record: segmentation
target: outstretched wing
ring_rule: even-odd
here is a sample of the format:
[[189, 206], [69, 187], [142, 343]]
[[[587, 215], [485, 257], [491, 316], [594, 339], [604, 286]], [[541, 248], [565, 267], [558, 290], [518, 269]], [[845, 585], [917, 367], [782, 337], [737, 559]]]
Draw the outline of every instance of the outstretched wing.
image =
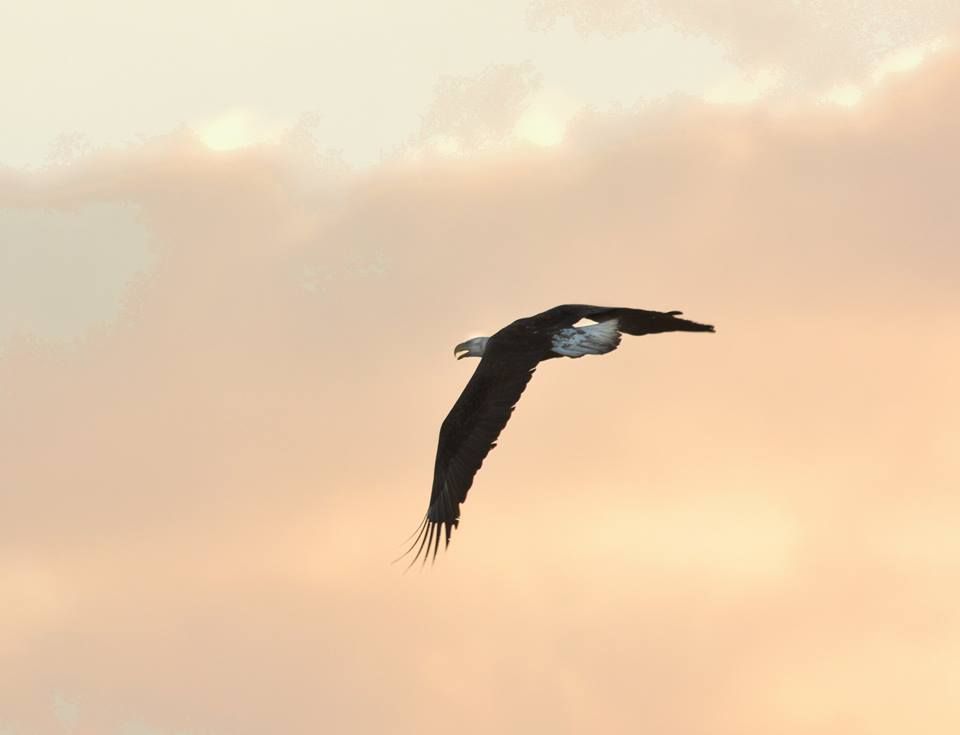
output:
[[408, 552], [417, 549], [412, 565], [425, 551], [424, 561], [429, 554], [436, 555], [442, 529], [446, 546], [460, 518], [460, 504], [464, 502], [476, 474], [509, 419], [514, 407], [532, 376], [540, 357], [533, 353], [505, 353], [491, 340], [477, 368], [440, 428], [431, 498], [426, 515]]
[[714, 332], [714, 326], [680, 318], [681, 311], [664, 312], [640, 309], [576, 304], [570, 304], [555, 307], [532, 318], [544, 328], [570, 328], [582, 318], [601, 323], [617, 319], [617, 327], [620, 332], [630, 335], [641, 335], [676, 331], [697, 332]]

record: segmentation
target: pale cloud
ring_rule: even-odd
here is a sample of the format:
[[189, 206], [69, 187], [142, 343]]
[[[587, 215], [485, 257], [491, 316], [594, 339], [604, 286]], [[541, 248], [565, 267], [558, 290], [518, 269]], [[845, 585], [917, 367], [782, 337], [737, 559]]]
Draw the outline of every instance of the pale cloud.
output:
[[58, 692], [54, 697], [53, 704], [53, 710], [57, 721], [66, 733], [71, 733], [75, 731], [80, 715], [81, 709], [78, 703], [67, 698]]
[[531, 64], [491, 66], [476, 77], [444, 77], [439, 81], [435, 99], [424, 115], [418, 142], [422, 144], [438, 139], [441, 146], [452, 145], [454, 151], [470, 151], [506, 139], [527, 108], [530, 98], [539, 88], [541, 81]]
[[551, 147], [561, 143], [572, 120], [580, 111], [580, 106], [571, 98], [558, 90], [548, 88], [539, 91], [533, 95], [526, 109], [516, 122], [513, 131], [514, 140], [525, 141], [541, 147]]
[[152, 261], [148, 232], [138, 220], [136, 208], [120, 202], [87, 204], [67, 209], [0, 207], [0, 346], [14, 336], [61, 341], [81, 338], [94, 328], [109, 325], [120, 311], [131, 279], [148, 269]]
[[285, 130], [284, 126], [264, 122], [250, 111], [238, 108], [226, 111], [196, 125], [197, 132], [206, 146], [215, 151], [230, 151], [257, 143], [276, 142]]
[[[279, 0], [268, 8], [213, 0], [200, 4], [175, 0], [145, 9], [116, 0], [99, 0], [92, 7], [68, 5], [59, 0], [38, 0], [14, 13], [0, 11], [0, 46], [12, 62], [0, 67], [0, 87], [4, 92], [4, 135], [0, 140], [0, 165], [32, 169], [76, 150], [118, 147], [185, 128], [209, 127], [216, 145], [236, 146], [272, 137], [277, 128], [293, 125], [306, 113], [320, 111], [315, 127], [324, 147], [340, 151], [342, 159], [355, 166], [377, 165], [418, 134], [441, 79], [473, 79], [492, 67], [531, 63], [547, 86], [589, 107], [625, 104], [677, 92], [698, 93], [734, 71], [715, 42], [659, 27], [617, 40], [589, 39], [572, 32], [537, 33], [526, 27], [524, 5], [513, 0], [422, 0], [401, 4], [370, 0], [342, 3]], [[42, 39], [46, 53], [36, 55], [37, 39]]]
[[825, 101], [848, 107], [858, 104], [863, 98], [866, 91], [879, 85], [892, 74], [900, 74], [914, 70], [933, 56], [951, 47], [952, 43], [950, 39], [941, 37], [922, 43], [899, 49], [879, 59], [873, 68], [869, 78], [860, 84], [845, 83], [832, 87], [823, 97]]
[[754, 73], [771, 67], [781, 72], [785, 83], [817, 92], [832, 86], [857, 83], [868, 78], [878, 62], [905, 48], [933, 41], [946, 29], [960, 24], [960, 6], [948, 0], [924, 0], [908, 3], [889, 3], [882, 0], [797, 3], [792, 0], [740, 0], [730, 3], [702, 2], [698, 0], [532, 0], [527, 14], [533, 27], [547, 29], [554, 27], [558, 20], [569, 18], [578, 30], [585, 33], [597, 32], [613, 37], [651, 26], [672, 24], [689, 33], [701, 34], [725, 44], [736, 64]]
[[[506, 145], [491, 154], [396, 160], [353, 174], [309, 150], [310, 134], [218, 154], [188, 131], [32, 173], [0, 171], [0, 201], [40, 244], [70, 248], [59, 213], [133, 208], [156, 256], [145, 275], [127, 281], [123, 308], [73, 346], [17, 339], [0, 353], [0, 581], [1, 711], [8, 730], [35, 735], [62, 733], [51, 706], [58, 691], [77, 704], [76, 733], [151, 731], [182, 733], [448, 732], [488, 732], [878, 733], [957, 731], [960, 712], [950, 687], [960, 660], [960, 622], [949, 519], [958, 514], [958, 238], [955, 173], [960, 167], [960, 56], [948, 49], [909, 72], [889, 75], [852, 110], [803, 104], [786, 113], [673, 98], [639, 113], [600, 111], [574, 118], [556, 146]], [[717, 335], [666, 335], [626, 341], [614, 355], [542, 366], [471, 492], [453, 545], [431, 570], [405, 575], [389, 564], [426, 505], [438, 426], [470, 372], [450, 351], [463, 339], [564, 300], [683, 309], [718, 326]], [[131, 232], [110, 222], [98, 230], [112, 253], [126, 247]], [[517, 107], [482, 126], [512, 135]]]
[[781, 75], [777, 70], [769, 69], [763, 69], [752, 74], [740, 75], [724, 81], [707, 91], [703, 98], [708, 102], [715, 104], [744, 104], [756, 102], [778, 86]]
[[424, 116], [420, 133], [404, 153], [407, 158], [425, 152], [459, 156], [502, 150], [520, 142], [541, 147], [555, 146], [563, 140], [570, 121], [580, 112], [581, 104], [556, 88], [545, 88], [539, 73], [529, 64], [490, 67], [475, 77], [443, 78], [438, 85], [436, 98]]
[[[403, 149], [437, 113], [444, 118], [442, 97], [458, 97], [459, 118], [439, 122], [458, 130], [433, 136], [433, 147], [461, 155], [475, 150], [475, 140], [520, 138], [536, 145], [554, 145], [567, 134], [570, 119], [581, 109], [627, 108], [677, 94], [744, 103], [759, 94], [790, 97], [799, 93], [850, 101], [884, 59], [937, 38], [960, 22], [956, 3], [946, 0], [923, 0], [917, 3], [847, 2], [796, 3], [791, 0], [739, 0], [731, 5], [680, 0], [539, 0], [529, 6], [509, 0], [490, 0], [479, 6], [471, 0], [422, 0], [404, 5], [362, 0], [349, 4], [280, 0], [268, 10], [213, 0], [200, 6], [178, 0], [142, 10], [116, 0], [104, 0], [81, 10], [57, 0], [40, 0], [0, 18], [0, 44], [13, 61], [0, 69], [0, 89], [5, 90], [5, 134], [0, 142], [0, 164], [30, 169], [100, 149], [126, 145], [189, 127], [219, 150], [272, 141], [312, 110], [323, 111], [315, 126], [326, 147], [339, 151], [342, 159], [354, 166], [375, 166]], [[570, 112], [536, 105], [513, 116], [517, 91], [499, 87], [501, 94], [488, 101], [441, 86], [452, 80], [483, 82], [488, 70], [529, 63], [545, 89], [573, 102]], [[757, 77], [776, 75], [776, 87], [756, 86]], [[39, 37], [48, 51], [39, 58], [34, 52]]]

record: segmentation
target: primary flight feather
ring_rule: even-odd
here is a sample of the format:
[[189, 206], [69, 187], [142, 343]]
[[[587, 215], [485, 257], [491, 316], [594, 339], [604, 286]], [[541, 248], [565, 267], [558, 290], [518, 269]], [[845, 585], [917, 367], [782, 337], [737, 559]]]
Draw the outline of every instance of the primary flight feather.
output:
[[[518, 319], [489, 337], [477, 337], [457, 345], [454, 351], [457, 358], [480, 357], [480, 363], [440, 428], [433, 483], [428, 509], [408, 553], [417, 549], [412, 564], [420, 557], [436, 556], [442, 534], [446, 546], [459, 522], [460, 508], [485, 458], [493, 447], [538, 364], [551, 358], [604, 354], [617, 348], [623, 334], [640, 335], [674, 331], [713, 332], [714, 326], [679, 318], [680, 311], [665, 312], [586, 305], [561, 305], [531, 317]], [[595, 323], [583, 326], [574, 326], [583, 320]]]

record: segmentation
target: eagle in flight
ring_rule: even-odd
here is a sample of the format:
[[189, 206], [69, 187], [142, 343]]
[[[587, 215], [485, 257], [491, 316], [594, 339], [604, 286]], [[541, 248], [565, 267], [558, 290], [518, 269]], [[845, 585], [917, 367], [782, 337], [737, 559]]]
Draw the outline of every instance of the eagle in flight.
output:
[[[628, 308], [616, 308], [586, 305], [561, 305], [530, 317], [518, 319], [489, 337], [477, 337], [457, 345], [453, 351], [457, 358], [480, 357], [480, 363], [440, 428], [432, 490], [427, 511], [405, 556], [416, 549], [411, 565], [421, 558], [436, 557], [442, 534], [446, 548], [460, 517], [460, 508], [485, 458], [493, 447], [538, 364], [547, 359], [607, 354], [618, 347], [622, 334], [639, 335], [678, 331], [693, 332], [713, 332], [715, 327], [680, 318], [680, 311], [663, 312]], [[584, 319], [594, 323], [579, 326]]]

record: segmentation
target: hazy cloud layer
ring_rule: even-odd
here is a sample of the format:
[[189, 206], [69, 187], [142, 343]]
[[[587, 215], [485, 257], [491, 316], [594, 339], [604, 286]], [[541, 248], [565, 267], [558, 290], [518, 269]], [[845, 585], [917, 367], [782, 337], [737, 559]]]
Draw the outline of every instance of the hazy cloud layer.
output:
[[0, 209], [0, 347], [11, 337], [33, 335], [49, 339], [61, 340], [83, 335], [89, 329], [114, 318], [121, 305], [124, 290], [133, 276], [147, 268], [150, 261], [149, 242], [133, 211], [121, 204], [98, 204], [65, 211], [53, 211], [43, 208], [23, 208]]
[[581, 104], [603, 105], [681, 90], [696, 95], [731, 70], [713, 43], [660, 28], [618, 41], [584, 38], [573, 32], [539, 33], [527, 27], [525, 4], [514, 0], [418, 0], [408, 3], [361, 0], [345, 3], [280, 0], [264, 5], [217, 0], [172, 0], [147, 7], [118, 0], [98, 0], [81, 4], [52, 0], [34, 0], [29, 5], [0, 7], [0, 45], [8, 62], [0, 66], [4, 132], [0, 140], [0, 166], [37, 167], [87, 149], [124, 145], [188, 126], [217, 146], [262, 140], [310, 113], [325, 148], [338, 149], [352, 165], [369, 166], [417, 134], [441, 78], [474, 78], [490, 66], [532, 62], [550, 84]]
[[418, 142], [440, 144], [445, 142], [459, 150], [475, 150], [487, 143], [507, 139], [529, 103], [530, 97], [540, 85], [540, 80], [530, 64], [520, 65], [500, 65], [489, 68], [476, 77], [444, 77], [438, 82], [435, 100], [424, 115]]
[[784, 73], [784, 81], [823, 91], [833, 84], [860, 82], [877, 62], [900, 48], [937, 39], [944, 29], [960, 24], [960, 6], [949, 0], [923, 0], [907, 3], [892, 3], [881, 0], [833, 0], [806, 2], [791, 0], [704, 2], [697, 0], [532, 0], [528, 12], [529, 21], [534, 28], [551, 28], [559, 18], [570, 18], [578, 30], [614, 36], [665, 23], [720, 41], [727, 46], [735, 62], [750, 69], [774, 68]]
[[[580, 120], [563, 146], [447, 161], [395, 162], [360, 176], [302, 158], [302, 148], [274, 146], [218, 155], [180, 134], [31, 175], [0, 171], [0, 204], [20, 218], [99, 207], [118, 213], [110, 247], [140, 247], [119, 224], [133, 206], [156, 254], [149, 272], [129, 285], [117, 317], [70, 346], [22, 337], [0, 355], [0, 731], [20, 734], [447, 732], [873, 733], [956, 732], [960, 724], [956, 688], [960, 659], [958, 488], [960, 215], [955, 197], [960, 155], [960, 56], [946, 53], [912, 75], [892, 79], [854, 111], [814, 107], [783, 116], [675, 101], [639, 116], [597, 116]], [[426, 506], [437, 427], [472, 369], [450, 354], [460, 340], [565, 300], [679, 309], [718, 326], [717, 335], [670, 335], [628, 340], [610, 357], [549, 363], [539, 371], [468, 499], [454, 546], [429, 572], [404, 575], [389, 563]]]

